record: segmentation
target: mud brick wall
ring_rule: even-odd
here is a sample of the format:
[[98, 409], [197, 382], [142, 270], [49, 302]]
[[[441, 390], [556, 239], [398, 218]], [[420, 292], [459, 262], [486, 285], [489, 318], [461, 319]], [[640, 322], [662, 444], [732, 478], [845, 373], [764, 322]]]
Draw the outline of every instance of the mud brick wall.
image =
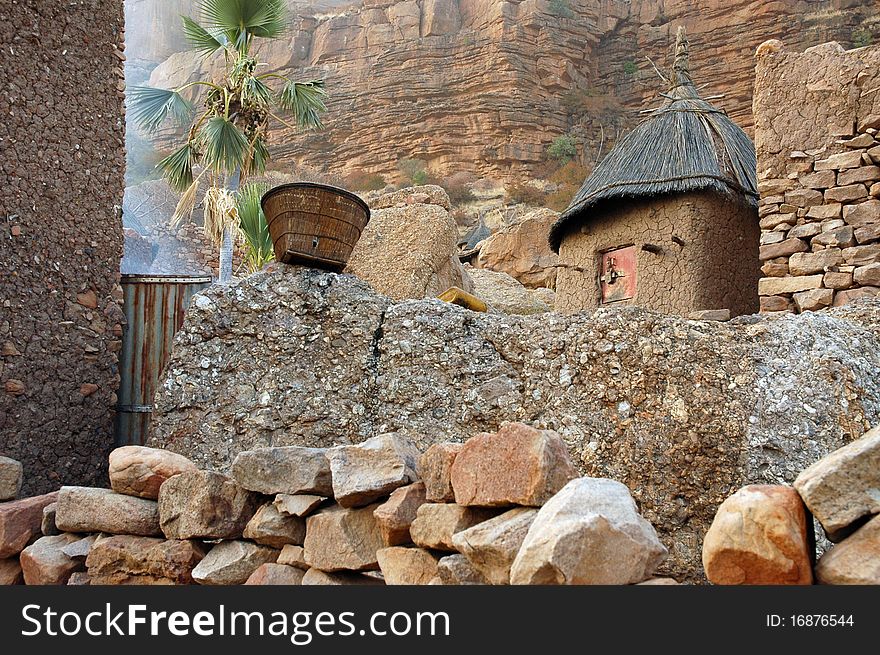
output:
[[834, 42], [799, 53], [785, 52], [780, 42], [769, 42], [758, 49], [754, 106], [759, 177], [762, 277], [758, 286], [762, 312], [815, 310], [846, 304], [857, 297], [880, 295], [880, 142], [880, 46], [846, 51]]
[[48, 491], [64, 484], [100, 484], [106, 477], [107, 452], [112, 448], [122, 314], [118, 271], [122, 252], [121, 206], [124, 180], [123, 0], [79, 0], [75, 2], [20, 1], [0, 3], [0, 147], [3, 182], [0, 186], [0, 453], [24, 462], [24, 495]]

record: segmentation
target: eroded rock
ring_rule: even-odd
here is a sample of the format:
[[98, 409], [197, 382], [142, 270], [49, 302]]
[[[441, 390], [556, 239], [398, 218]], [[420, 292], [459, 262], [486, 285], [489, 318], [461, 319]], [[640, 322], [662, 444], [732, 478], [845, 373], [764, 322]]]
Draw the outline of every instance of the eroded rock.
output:
[[158, 501], [161, 530], [168, 539], [206, 538], [213, 539], [234, 539], [240, 537], [245, 527], [256, 511], [258, 500], [257, 495], [242, 488], [230, 477], [211, 471], [193, 471], [175, 476], [162, 485]]
[[159, 523], [159, 507], [157, 501], [119, 494], [107, 489], [84, 487], [62, 487], [58, 494], [55, 521], [57, 528], [62, 531], [78, 533], [101, 532], [112, 534], [125, 534], [141, 536], [157, 536], [162, 534]]
[[416, 466], [420, 453], [416, 447], [408, 437], [397, 434], [382, 434], [355, 445], [338, 447], [330, 449], [327, 454], [332, 475], [333, 495], [340, 505], [347, 508], [363, 506], [387, 495], [396, 488], [406, 485], [417, 480]]

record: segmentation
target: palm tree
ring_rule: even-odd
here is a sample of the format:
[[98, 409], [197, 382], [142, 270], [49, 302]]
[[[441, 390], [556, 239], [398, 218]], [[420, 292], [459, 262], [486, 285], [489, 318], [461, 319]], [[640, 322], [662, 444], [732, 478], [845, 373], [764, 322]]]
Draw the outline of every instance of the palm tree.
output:
[[[135, 124], [151, 133], [170, 120], [190, 126], [185, 144], [156, 164], [172, 188], [182, 194], [173, 219], [175, 223], [192, 214], [201, 177], [208, 175], [210, 187], [205, 199], [205, 232], [216, 241], [221, 241], [220, 282], [228, 281], [231, 273], [233, 235], [239, 228], [235, 195], [242, 178], [264, 172], [269, 159], [268, 142], [270, 120], [275, 120], [288, 127], [297, 128], [278, 114], [286, 112], [298, 128], [322, 128], [320, 114], [326, 110], [323, 80], [297, 82], [277, 73], [258, 73], [260, 63], [252, 53], [254, 39], [277, 39], [287, 30], [288, 22], [285, 0], [201, 0], [197, 6], [201, 23], [183, 16], [184, 33], [193, 48], [208, 58], [223, 54], [226, 63], [222, 80], [197, 80], [173, 89], [163, 89], [141, 86], [131, 90], [131, 113]], [[193, 103], [187, 100], [183, 92], [193, 88], [199, 91]]]

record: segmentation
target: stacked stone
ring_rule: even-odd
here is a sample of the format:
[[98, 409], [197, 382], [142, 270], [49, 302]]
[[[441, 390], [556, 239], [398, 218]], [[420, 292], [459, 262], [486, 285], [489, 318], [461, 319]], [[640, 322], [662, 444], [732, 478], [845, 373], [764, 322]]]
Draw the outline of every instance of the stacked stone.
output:
[[834, 143], [839, 152], [830, 155], [827, 148], [791, 152], [787, 178], [765, 179], [759, 183], [761, 198], [759, 213], [761, 230], [760, 255], [764, 277], [759, 282], [761, 312], [818, 310], [826, 307], [843, 305], [858, 297], [880, 295], [880, 148], [876, 135], [880, 129], [880, 115], [870, 115], [859, 121], [855, 134]]
[[[716, 584], [811, 584], [814, 580], [821, 584], [880, 584], [880, 430], [877, 426], [857, 440], [823, 458], [802, 472], [792, 486], [754, 485], [742, 488], [720, 506], [703, 544], [703, 561], [707, 579]], [[834, 544], [814, 565], [815, 553], [812, 517], [817, 519], [828, 540]]]

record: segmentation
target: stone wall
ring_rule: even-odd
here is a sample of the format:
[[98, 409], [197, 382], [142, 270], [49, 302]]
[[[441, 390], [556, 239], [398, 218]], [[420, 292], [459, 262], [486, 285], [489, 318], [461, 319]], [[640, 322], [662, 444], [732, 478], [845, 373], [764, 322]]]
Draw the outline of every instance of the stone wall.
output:
[[880, 123], [880, 46], [847, 51], [834, 42], [799, 53], [785, 52], [780, 42], [768, 42], [758, 50], [756, 91], [754, 104], [759, 177], [762, 277], [759, 284], [761, 311], [807, 311], [842, 305], [860, 296], [880, 294], [880, 145], [876, 138]]
[[[614, 305], [634, 305], [658, 311], [686, 315], [694, 311], [728, 309], [735, 316], [757, 311], [755, 295], [759, 271], [755, 253], [758, 237], [754, 208], [727, 201], [713, 193], [692, 193], [655, 199], [625, 202], [595, 217], [580, 230], [574, 228], [564, 237], [560, 249], [560, 266], [557, 282], [556, 311], [569, 313], [597, 308], [600, 300], [599, 279], [599, 253], [617, 247], [635, 244], [637, 254], [637, 292], [632, 300], [620, 301]], [[659, 252], [642, 250], [645, 244], [659, 246]]]
[[0, 453], [22, 461], [25, 469], [25, 493], [47, 491], [65, 483], [98, 483], [106, 476], [106, 456], [113, 443], [113, 411], [118, 383], [117, 356], [120, 344], [122, 314], [119, 269], [122, 246], [121, 207], [124, 169], [123, 84], [123, 20], [121, 0], [85, 0], [75, 3], [22, 0], [0, 6], [0, 68], [5, 74], [0, 96], [0, 136], [4, 182], [0, 187], [0, 342]]

